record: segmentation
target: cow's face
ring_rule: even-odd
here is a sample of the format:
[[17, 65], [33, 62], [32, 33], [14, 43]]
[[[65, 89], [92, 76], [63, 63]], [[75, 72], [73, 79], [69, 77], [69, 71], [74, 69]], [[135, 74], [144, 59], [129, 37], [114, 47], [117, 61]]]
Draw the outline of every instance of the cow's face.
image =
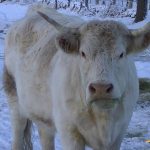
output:
[[76, 57], [79, 64], [81, 76], [81, 80], [84, 98], [86, 103], [91, 104], [98, 102], [99, 106], [106, 108], [111, 108], [117, 102], [122, 99], [123, 95], [126, 91], [129, 76], [128, 73], [128, 66], [129, 68], [127, 55], [131, 53], [137, 52], [142, 50], [149, 46], [150, 42], [150, 23], [140, 29], [134, 30], [129, 30], [123, 25], [117, 22], [113, 21], [92, 21], [88, 23], [83, 24], [80, 28], [69, 28], [63, 27], [55, 21], [40, 13], [40, 15], [46, 19], [50, 24], [54, 25], [59, 32], [59, 34], [56, 39], [56, 45], [62, 50], [69, 55], [73, 55]]
[[117, 102], [121, 99], [126, 89], [126, 84], [128, 79], [127, 58], [128, 39], [130, 34], [128, 29], [122, 25], [112, 21], [106, 21], [102, 22], [98, 21], [94, 21], [89, 23], [81, 28], [81, 35], [79, 52], [80, 58], [80, 69], [82, 81], [82, 85], [84, 89], [87, 103], [93, 103], [98, 102], [100, 106], [104, 108], [106, 107], [108, 108], [113, 106]]

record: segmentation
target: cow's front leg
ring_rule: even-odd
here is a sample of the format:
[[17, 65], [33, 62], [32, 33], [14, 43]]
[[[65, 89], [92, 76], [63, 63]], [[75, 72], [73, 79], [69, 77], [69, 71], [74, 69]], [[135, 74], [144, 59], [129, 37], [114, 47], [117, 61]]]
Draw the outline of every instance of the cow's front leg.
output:
[[116, 140], [111, 147], [111, 150], [120, 150], [122, 139], [123, 141], [123, 134], [120, 134]]
[[74, 130], [69, 130], [69, 131], [65, 129], [65, 130], [63, 129], [59, 132], [60, 136], [63, 149], [64, 150], [85, 150], [85, 145], [84, 141], [82, 137], [78, 131], [73, 129]]
[[54, 150], [54, 144], [55, 132], [55, 128], [52, 126], [48, 127], [45, 125], [40, 123], [39, 125], [38, 123], [38, 129], [40, 137], [41, 144], [42, 146], [42, 150]]

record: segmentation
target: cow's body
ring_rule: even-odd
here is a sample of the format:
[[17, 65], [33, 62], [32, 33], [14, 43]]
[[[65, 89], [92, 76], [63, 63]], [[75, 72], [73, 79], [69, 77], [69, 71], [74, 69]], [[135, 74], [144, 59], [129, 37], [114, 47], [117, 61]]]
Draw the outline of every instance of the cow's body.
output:
[[[5, 57], [5, 64], [6, 72], [5, 70], [4, 80], [6, 87], [6, 91], [9, 99], [8, 100], [10, 107], [13, 125], [14, 137], [13, 149], [18, 150], [23, 148], [23, 142], [24, 131], [27, 127], [29, 120], [34, 122], [37, 124], [40, 133], [42, 146], [44, 150], [50, 149], [52, 150], [54, 146], [53, 140], [56, 129], [60, 135], [64, 150], [83, 150], [86, 144], [96, 150], [119, 150], [122, 139], [131, 117], [133, 109], [138, 98], [138, 82], [135, 67], [129, 56], [126, 56], [125, 63], [121, 63], [122, 70], [114, 78], [124, 86], [120, 93], [114, 92], [117, 95], [121, 94], [117, 103], [116, 102], [112, 103], [111, 109], [106, 106], [102, 107], [100, 102], [94, 102], [91, 104], [84, 100], [86, 96], [82, 83], [81, 59], [77, 54], [70, 54], [66, 53], [56, 46], [55, 41], [58, 31], [53, 26], [46, 23], [44, 19], [33, 11], [31, 14], [27, 14], [26, 18], [16, 23], [10, 30], [6, 38]], [[47, 10], [47, 8], [37, 8], [41, 11], [53, 18], [59, 23], [69, 27], [79, 27], [85, 22], [77, 17], [73, 19], [71, 17], [62, 15], [53, 10]], [[105, 22], [106, 26], [112, 22]], [[118, 89], [114, 85], [114, 90]], [[113, 21], [112, 24], [116, 24]], [[15, 84], [9, 84], [13, 82]]]

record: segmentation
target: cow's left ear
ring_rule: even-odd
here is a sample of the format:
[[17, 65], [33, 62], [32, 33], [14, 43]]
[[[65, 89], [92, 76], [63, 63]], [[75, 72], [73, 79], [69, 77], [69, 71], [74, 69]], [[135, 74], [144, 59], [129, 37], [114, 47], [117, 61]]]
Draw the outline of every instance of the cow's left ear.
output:
[[128, 37], [128, 41], [127, 54], [133, 53], [137, 53], [142, 51], [146, 49], [148, 46], [149, 48], [150, 42], [150, 23], [147, 23], [143, 28], [137, 29], [134, 30], [130, 29], [130, 35]]
[[76, 54], [75, 53], [77, 54], [79, 52], [80, 40], [80, 31], [79, 33], [78, 29], [70, 29], [66, 30], [62, 32], [60, 32], [60, 33], [56, 38], [56, 42], [57, 46], [61, 48], [64, 52], [68, 53], [72, 53]]

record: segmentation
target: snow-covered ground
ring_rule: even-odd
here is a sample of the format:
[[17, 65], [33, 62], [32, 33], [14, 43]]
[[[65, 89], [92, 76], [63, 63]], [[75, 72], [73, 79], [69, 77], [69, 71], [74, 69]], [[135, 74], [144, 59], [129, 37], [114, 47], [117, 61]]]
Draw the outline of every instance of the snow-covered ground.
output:
[[4, 4], [0, 4], [0, 19], [1, 23], [2, 21], [6, 23], [7, 21], [7, 23], [11, 23], [21, 18], [25, 15], [26, 12], [28, 7], [25, 5], [21, 5], [13, 3], [8, 3]]
[[[134, 112], [128, 129], [126, 135], [122, 144], [121, 150], [150, 150], [150, 144], [144, 141], [150, 139], [150, 98], [149, 101], [139, 101], [136, 108]], [[9, 111], [5, 95], [3, 89], [2, 81], [3, 61], [4, 36], [6, 36], [2, 33], [0, 33], [0, 150], [10, 150], [11, 148], [11, 136], [12, 138], [11, 130], [11, 126], [10, 122]], [[0, 30], [4, 29], [8, 25], [24, 16], [27, 10], [28, 5], [11, 4], [7, 3], [1, 4], [0, 5]], [[135, 62], [138, 74], [139, 77], [143, 77], [150, 78], [150, 62], [146, 61], [142, 61], [139, 59]], [[150, 12], [146, 20], [140, 23], [136, 24], [132, 24], [133, 19], [129, 18], [124, 18], [114, 19], [120, 21], [124, 23], [131, 28], [137, 28], [141, 26], [150, 20]], [[35, 150], [40, 150], [40, 147], [38, 134], [35, 125], [34, 127], [34, 131], [33, 138], [34, 142]], [[61, 146], [59, 138], [57, 135], [56, 140], [56, 150], [61, 150]], [[67, 13], [69, 12], [64, 11], [64, 10], [60, 12]], [[88, 19], [87, 17], [83, 17], [83, 18]]]

